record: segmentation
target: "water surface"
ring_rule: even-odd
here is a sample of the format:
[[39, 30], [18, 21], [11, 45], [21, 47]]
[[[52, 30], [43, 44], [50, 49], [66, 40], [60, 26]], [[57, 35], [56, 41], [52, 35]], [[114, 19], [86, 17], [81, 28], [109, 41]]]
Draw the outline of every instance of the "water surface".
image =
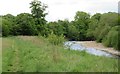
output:
[[107, 52], [97, 49], [93, 48], [89, 48], [84, 46], [81, 44], [76, 43], [76, 41], [68, 41], [64, 43], [65, 47], [70, 49], [73, 50], [78, 50], [83, 51], [84, 50], [88, 53], [98, 56], [104, 56], [111, 57], [115, 57], [113, 55]]

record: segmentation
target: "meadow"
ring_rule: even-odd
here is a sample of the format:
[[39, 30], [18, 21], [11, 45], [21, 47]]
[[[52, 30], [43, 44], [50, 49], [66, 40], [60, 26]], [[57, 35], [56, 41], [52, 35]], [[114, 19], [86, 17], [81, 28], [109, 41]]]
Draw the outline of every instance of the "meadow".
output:
[[118, 59], [106, 57], [101, 56], [97, 56], [89, 54], [84, 51], [70, 50], [64, 49], [63, 45], [53, 45], [45, 38], [38, 36], [13, 36], [11, 37], [3, 37], [2, 40], [2, 72], [118, 72]]

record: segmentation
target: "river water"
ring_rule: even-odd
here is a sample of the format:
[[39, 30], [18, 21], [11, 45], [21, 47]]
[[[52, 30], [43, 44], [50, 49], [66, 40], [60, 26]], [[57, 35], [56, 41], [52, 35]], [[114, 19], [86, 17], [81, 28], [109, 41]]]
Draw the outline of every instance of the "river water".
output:
[[68, 41], [64, 43], [65, 48], [68, 49], [69, 48], [71, 50], [78, 50], [83, 51], [83, 50], [87, 52], [88, 53], [98, 56], [104, 56], [111, 57], [115, 57], [115, 56], [107, 52], [93, 48], [88, 48], [84, 46], [81, 44], [76, 43], [76, 41]]

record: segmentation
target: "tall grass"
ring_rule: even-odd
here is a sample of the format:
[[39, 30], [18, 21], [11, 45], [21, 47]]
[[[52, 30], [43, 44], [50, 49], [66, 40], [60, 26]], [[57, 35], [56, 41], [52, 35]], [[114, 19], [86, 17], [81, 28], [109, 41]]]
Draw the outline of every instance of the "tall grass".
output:
[[[24, 38], [26, 37], [21, 38], [19, 37], [15, 37], [13, 38], [3, 38], [3, 46], [5, 43], [7, 47], [4, 47], [3, 50], [3, 61], [2, 59], [3, 72], [39, 72], [117, 72], [118, 70], [118, 59], [114, 59], [106, 57], [101, 57], [92, 55], [87, 53], [83, 51], [81, 51], [71, 50], [71, 51], [64, 49], [65, 48], [59, 45], [50, 44], [47, 40], [46, 38], [42, 39], [43, 37], [42, 38], [38, 37], [30, 37]], [[14, 45], [13, 49], [11, 46], [13, 46]], [[11, 42], [14, 41], [14, 43]]]
[[58, 35], [53, 34], [53, 32], [47, 36], [49, 37], [47, 38], [50, 43], [54, 45], [58, 45], [63, 44], [63, 43], [65, 40], [64, 36], [62, 35], [58, 36]]

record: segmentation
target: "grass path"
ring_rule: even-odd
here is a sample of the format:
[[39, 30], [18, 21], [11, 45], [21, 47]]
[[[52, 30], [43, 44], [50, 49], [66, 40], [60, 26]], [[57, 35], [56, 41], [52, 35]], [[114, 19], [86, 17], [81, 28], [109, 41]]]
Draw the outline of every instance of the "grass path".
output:
[[17, 72], [19, 70], [18, 67], [15, 67], [19, 65], [19, 58], [20, 60], [19, 56], [19, 52], [18, 47], [15, 47], [15, 40], [13, 40], [12, 49], [14, 49], [14, 53], [15, 51], [14, 55], [15, 59], [14, 57], [13, 64], [14, 62], [12, 69], [13, 67], [14, 72]]
[[104, 57], [100, 57], [89, 54], [83, 51], [82, 52], [78, 51], [70, 50], [71, 51], [63, 49], [63, 47], [61, 46], [54, 46], [48, 43], [44, 38], [38, 37], [18, 36], [20, 37], [15, 37], [3, 38], [3, 72], [14, 72], [18, 71], [27, 72], [52, 72], [69, 72], [73, 71], [78, 72], [78, 71], [83, 72], [117, 72], [118, 70], [118, 61], [117, 59], [113, 59]]

